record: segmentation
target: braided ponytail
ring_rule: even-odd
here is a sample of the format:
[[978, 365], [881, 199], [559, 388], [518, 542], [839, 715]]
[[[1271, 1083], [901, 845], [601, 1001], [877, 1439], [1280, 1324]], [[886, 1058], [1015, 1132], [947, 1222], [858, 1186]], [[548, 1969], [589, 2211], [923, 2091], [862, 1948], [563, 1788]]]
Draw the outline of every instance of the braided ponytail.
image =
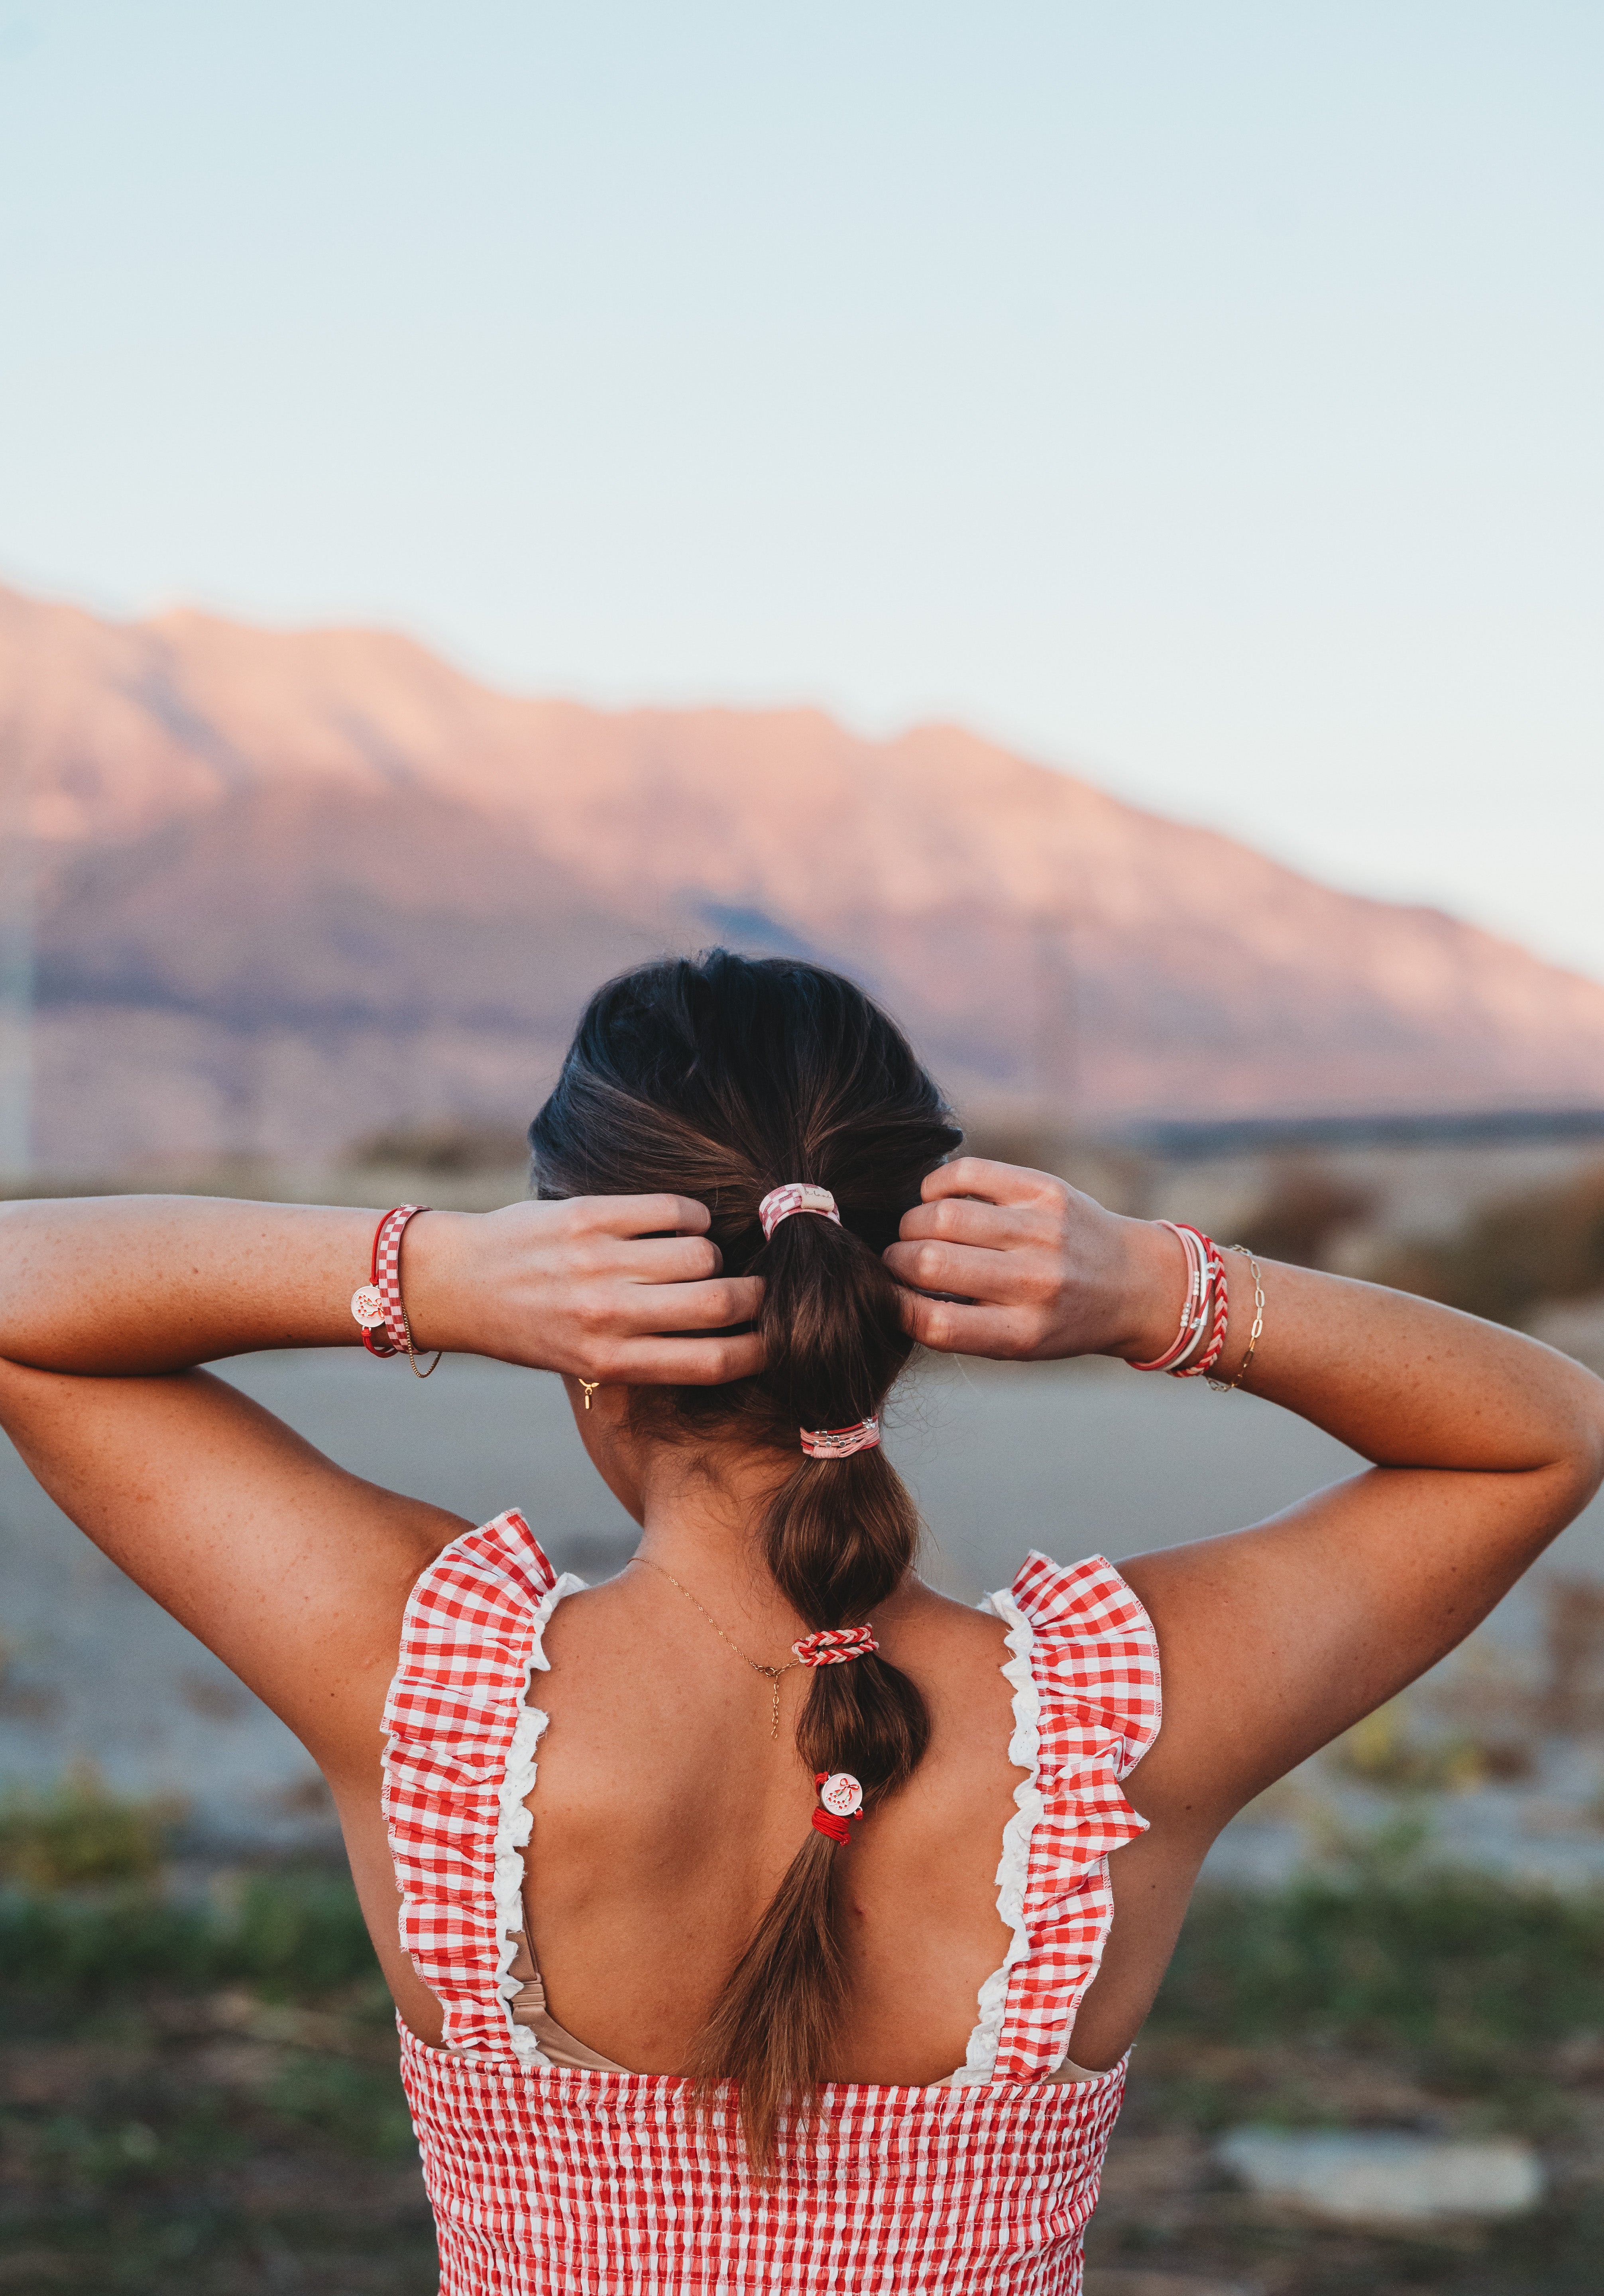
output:
[[[637, 1390], [632, 1405], [670, 1430], [730, 1431], [799, 1452], [758, 1531], [775, 1586], [812, 1631], [862, 1625], [898, 1588], [914, 1559], [920, 1524], [911, 1496], [879, 1446], [834, 1458], [801, 1456], [798, 1433], [875, 1417], [911, 1353], [895, 1285], [880, 1257], [924, 1177], [962, 1138], [938, 1092], [895, 1026], [853, 984], [814, 966], [713, 953], [701, 960], [647, 967], [599, 991], [582, 1021], [556, 1090], [530, 1129], [541, 1193], [683, 1192], [708, 1203], [726, 1268], [763, 1277], [764, 1372], [723, 1389]], [[782, 2115], [802, 2115], [831, 2067], [847, 1989], [833, 1840], [811, 1827], [720, 1994], [687, 2068], [706, 2103], [722, 2082], [736, 2088], [749, 2158], [759, 2168], [772, 2159]], [[849, 1771], [872, 1811], [910, 1779], [929, 1744], [929, 1719], [917, 1686], [883, 1657], [814, 1669], [797, 1726], [797, 1751], [808, 1775]], [[757, 1208], [771, 1187], [800, 1179], [831, 1191], [841, 1223], [804, 1214], [784, 1219], [765, 1241]]]
[[[847, 1997], [835, 1861], [843, 1853], [825, 1833], [810, 1828], [716, 2005], [690, 2069], [706, 2084], [726, 2079], [737, 2087], [748, 2153], [757, 2163], [771, 2156], [782, 2112], [801, 2105], [827, 2074]], [[894, 1285], [878, 1256], [843, 1226], [803, 1215], [782, 1222], [753, 1267], [766, 1283], [759, 1329], [768, 1346], [764, 1384], [798, 1430], [874, 1416], [909, 1353]], [[914, 1559], [920, 1526], [911, 1495], [878, 1445], [839, 1459], [801, 1458], [773, 1499], [761, 1530], [763, 1552], [778, 1588], [812, 1630], [865, 1624], [875, 1608], [896, 1591]], [[878, 1653], [813, 1670], [796, 1729], [798, 1751], [809, 1775], [847, 1771], [862, 1784], [866, 1813], [905, 1784], [925, 1752], [930, 1728], [922, 1695], [907, 1677]]]

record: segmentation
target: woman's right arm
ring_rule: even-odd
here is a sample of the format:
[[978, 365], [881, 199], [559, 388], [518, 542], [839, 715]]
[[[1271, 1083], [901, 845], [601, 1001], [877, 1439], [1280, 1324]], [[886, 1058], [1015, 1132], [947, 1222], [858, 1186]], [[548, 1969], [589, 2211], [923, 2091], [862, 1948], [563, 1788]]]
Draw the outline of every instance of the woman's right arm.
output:
[[[360, 1344], [349, 1299], [367, 1279], [377, 1212], [170, 1197], [27, 1202], [0, 1209], [0, 1423], [45, 1489], [97, 1545], [240, 1675], [292, 1727], [331, 1775], [372, 1766], [374, 1718], [393, 1669], [401, 1618], [417, 1571], [466, 1525], [459, 1518], [351, 1476], [200, 1364], [254, 1349]], [[401, 1254], [405, 1296], [415, 1341], [607, 1381], [716, 1382], [754, 1368], [757, 1342], [718, 1331], [753, 1316], [758, 1286], [720, 1277], [703, 1208], [674, 1197], [515, 1205], [486, 1216], [430, 1212], [409, 1226]]]

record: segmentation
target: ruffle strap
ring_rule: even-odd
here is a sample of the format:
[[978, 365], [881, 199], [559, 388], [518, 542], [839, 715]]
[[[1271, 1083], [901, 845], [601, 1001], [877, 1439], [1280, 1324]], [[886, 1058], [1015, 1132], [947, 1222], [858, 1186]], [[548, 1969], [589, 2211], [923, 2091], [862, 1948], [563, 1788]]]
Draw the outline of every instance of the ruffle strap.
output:
[[1151, 1625], [1136, 1596], [1105, 1558], [1097, 1555], [1067, 1569], [1033, 1550], [1008, 1592], [989, 1596], [986, 1606], [1004, 1620], [1010, 1657], [1002, 1669], [1013, 1686], [1015, 1727], [1010, 1759], [1031, 1775], [1015, 1792], [1016, 1814], [1006, 1827], [997, 1878], [999, 1912], [1014, 1934], [1003, 1964], [983, 1986], [962, 2079], [1031, 2079], [1052, 2070], [1065, 2057], [1078, 2006], [1099, 1966], [1112, 1913], [1107, 1857], [1147, 1829], [1120, 1784], [1158, 1736], [1161, 1710], [1158, 1652]]
[[450, 1544], [421, 1576], [406, 1607], [398, 1667], [386, 1702], [383, 1807], [401, 1897], [399, 1937], [420, 1976], [443, 2004], [446, 2047], [546, 2063], [533, 2035], [512, 2022], [509, 2004], [519, 1986], [510, 1973], [522, 1923], [523, 1854], [533, 1823], [526, 1805], [536, 1779], [537, 1746], [549, 1718], [527, 1702], [532, 1673], [547, 1667], [542, 1636], [556, 1603], [585, 1583], [569, 1574], [557, 1575], [520, 1514], [510, 1511]]

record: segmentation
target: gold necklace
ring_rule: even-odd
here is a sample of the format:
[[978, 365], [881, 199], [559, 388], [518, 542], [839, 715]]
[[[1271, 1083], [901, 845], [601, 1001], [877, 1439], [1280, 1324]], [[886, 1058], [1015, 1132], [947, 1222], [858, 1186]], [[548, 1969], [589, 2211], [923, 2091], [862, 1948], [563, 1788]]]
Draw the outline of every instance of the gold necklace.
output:
[[669, 1581], [708, 1621], [719, 1636], [748, 1666], [769, 1680], [772, 1693], [772, 1739], [778, 1740], [780, 1718], [780, 1679], [803, 1662], [794, 1658], [784, 1666], [773, 1667], [754, 1660], [745, 1653], [694, 1595], [664, 1568], [643, 1555], [637, 1554], [628, 1559], [651, 1568]]

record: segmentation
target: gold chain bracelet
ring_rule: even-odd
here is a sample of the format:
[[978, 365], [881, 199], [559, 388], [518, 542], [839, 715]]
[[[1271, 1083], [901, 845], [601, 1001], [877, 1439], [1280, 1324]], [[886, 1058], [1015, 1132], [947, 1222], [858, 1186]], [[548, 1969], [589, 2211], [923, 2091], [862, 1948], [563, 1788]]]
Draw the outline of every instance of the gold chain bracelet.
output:
[[1260, 1266], [1250, 1248], [1240, 1244], [1224, 1247], [1247, 1258], [1254, 1283], [1254, 1317], [1244, 1357], [1235, 1375], [1227, 1382], [1209, 1377], [1207, 1383], [1214, 1391], [1223, 1394], [1232, 1392], [1242, 1385], [1254, 1357], [1256, 1348], [1263, 1332], [1264, 1300]]

